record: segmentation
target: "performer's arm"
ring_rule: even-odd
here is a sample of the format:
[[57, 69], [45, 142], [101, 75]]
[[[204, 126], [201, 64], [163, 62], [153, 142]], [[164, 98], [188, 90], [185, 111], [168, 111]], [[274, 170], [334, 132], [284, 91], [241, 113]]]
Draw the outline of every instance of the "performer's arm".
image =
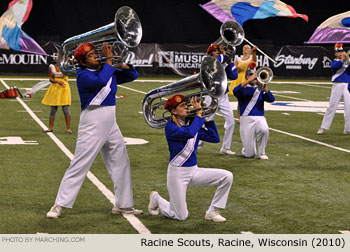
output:
[[217, 59], [221, 64], [225, 62], [226, 60], [226, 56], [222, 53], [218, 55], [217, 58]]
[[275, 101], [275, 97], [274, 96], [271, 92], [270, 89], [269, 91], [265, 85], [265, 89], [264, 92], [262, 96], [264, 100], [264, 101], [269, 102], [271, 103]]
[[338, 69], [342, 68], [342, 67], [344, 63], [340, 60], [333, 60], [331, 63], [330, 67], [332, 68], [330, 69]]
[[245, 89], [249, 83], [256, 79], [256, 73], [255, 73], [251, 75], [250, 75], [247, 80], [246, 80], [234, 88], [233, 92], [235, 96], [239, 99], [244, 97], [247, 96], [252, 96], [254, 94], [255, 90], [253, 89], [250, 90], [252, 91], [248, 91]]
[[[128, 65], [124, 63], [123, 63], [112, 69], [116, 70], [114, 71], [115, 74], [117, 79], [117, 83], [120, 84], [133, 81], [134, 80], [138, 77], [138, 74], [134, 67], [130, 64]], [[112, 59], [107, 57], [109, 57], [113, 56], [113, 50], [112, 46], [108, 45], [108, 43], [103, 43], [102, 48], [102, 52], [104, 56], [108, 58], [105, 63], [104, 67], [108, 67], [106, 68], [112, 67]]]
[[214, 121], [209, 121], [205, 123], [205, 128], [201, 128], [199, 132], [199, 139], [204, 141], [214, 143], [218, 143], [220, 142], [220, 138]]
[[232, 80], [236, 80], [238, 77], [238, 73], [235, 65], [232, 61], [232, 63], [228, 64], [225, 69], [226, 74], [228, 78]]
[[139, 75], [133, 65], [130, 64], [126, 64], [122, 67], [124, 68], [116, 68], [115, 74], [117, 78], [117, 83], [120, 84], [130, 82], [138, 78]]
[[194, 120], [192, 121], [191, 125], [182, 127], [177, 126], [175, 123], [168, 123], [166, 126], [165, 131], [168, 139], [179, 140], [185, 140], [193, 138], [198, 133], [205, 121], [204, 119], [198, 116], [195, 116]]

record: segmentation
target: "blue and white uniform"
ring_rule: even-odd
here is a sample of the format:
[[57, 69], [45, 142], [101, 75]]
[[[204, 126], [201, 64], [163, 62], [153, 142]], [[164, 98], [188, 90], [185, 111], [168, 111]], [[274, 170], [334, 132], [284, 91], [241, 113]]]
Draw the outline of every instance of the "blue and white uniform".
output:
[[333, 82], [329, 104], [322, 121], [321, 128], [328, 130], [330, 129], [331, 125], [339, 103], [343, 98], [344, 104], [344, 120], [345, 118], [344, 132], [350, 132], [350, 94], [348, 90], [348, 86], [350, 83], [350, 66], [340, 60], [333, 60], [331, 63], [332, 78], [332, 82]]
[[220, 140], [214, 121], [206, 122], [202, 117], [195, 116], [191, 124], [180, 127], [170, 119], [165, 126], [165, 133], [168, 144], [170, 155], [169, 164], [167, 174], [167, 187], [170, 198], [170, 203], [158, 194], [153, 198], [157, 203], [162, 214], [169, 218], [180, 220], [185, 220], [188, 216], [186, 198], [187, 185], [200, 186], [205, 186], [216, 185], [218, 186], [208, 211], [209, 212], [216, 208], [225, 208], [230, 189], [233, 181], [233, 176], [231, 172], [222, 169], [202, 168], [197, 167], [197, 157], [196, 150], [198, 145], [198, 141], [201, 140], [217, 144]]
[[241, 140], [243, 145], [242, 154], [247, 157], [254, 157], [256, 154], [256, 142], [255, 138], [257, 134], [258, 150], [258, 156], [265, 155], [265, 150], [268, 140], [269, 134], [269, 130], [266, 119], [264, 116], [264, 102], [274, 102], [275, 98], [269, 90], [266, 94], [264, 90], [259, 91], [259, 88], [248, 85], [244, 89], [241, 84], [234, 88], [233, 93], [237, 98], [239, 103], [240, 111], [240, 132]]
[[[227, 89], [224, 95], [218, 99], [218, 108], [220, 111], [225, 120], [225, 124], [224, 125], [225, 131], [222, 143], [222, 145], [221, 149], [224, 150], [230, 150], [231, 148], [232, 138], [234, 131], [235, 124], [233, 111], [230, 105], [230, 103], [228, 95], [229, 88], [227, 85]], [[236, 67], [234, 63], [227, 64], [225, 62], [227, 57], [222, 54], [220, 54], [217, 58], [218, 61], [222, 64], [226, 64], [225, 68], [226, 76], [227, 74], [228, 79], [234, 80], [238, 78], [238, 73]], [[209, 120], [214, 120], [214, 118], [215, 114], [210, 117], [209, 116]], [[210, 104], [210, 101], [206, 99], [206, 103]]]
[[77, 142], [74, 157], [65, 173], [60, 185], [55, 204], [67, 208], [72, 208], [82, 184], [90, 168], [98, 153], [101, 152], [105, 165], [114, 184], [115, 196], [115, 206], [122, 208], [133, 207], [133, 196], [132, 192], [130, 164], [125, 144], [124, 139], [116, 122], [116, 100], [117, 84], [133, 81], [138, 77], [137, 71], [130, 65], [131, 70], [124, 70], [113, 68], [108, 64], [104, 64], [102, 68], [95, 70], [80, 68], [77, 72], [77, 83], [81, 104], [82, 111], [80, 115]]

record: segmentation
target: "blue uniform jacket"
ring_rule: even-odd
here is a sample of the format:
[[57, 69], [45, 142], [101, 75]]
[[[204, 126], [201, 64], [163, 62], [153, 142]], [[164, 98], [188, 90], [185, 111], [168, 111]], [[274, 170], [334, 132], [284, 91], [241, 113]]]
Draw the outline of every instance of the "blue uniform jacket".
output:
[[339, 82], [350, 83], [350, 66], [339, 60], [333, 60], [331, 63], [332, 78], [332, 82]]
[[81, 103], [81, 110], [83, 111], [86, 107], [92, 103], [95, 105], [108, 106], [112, 106], [116, 105], [116, 100], [117, 84], [121, 84], [135, 80], [138, 76], [138, 73], [132, 65], [129, 65], [130, 69], [131, 70], [114, 68], [108, 64], [104, 64], [100, 69], [96, 70], [92, 70], [83, 68], [79, 68], [77, 72], [77, 85]]
[[[235, 62], [232, 62], [226, 66], [225, 69], [226, 74], [228, 78], [229, 79], [234, 80], [238, 78], [238, 72], [234, 63]], [[221, 64], [225, 63], [227, 57], [225, 55], [221, 54], [219, 55], [218, 55], [217, 59]], [[229, 87], [228, 85], [225, 93], [228, 93], [229, 91]]]
[[[169, 163], [174, 166], [181, 166], [188, 167], [192, 166], [197, 165], [197, 157], [196, 150], [198, 146], [198, 141], [202, 140], [207, 142], [216, 143], [220, 142], [220, 138], [214, 121], [206, 122], [202, 117], [195, 116], [191, 124], [186, 126], [180, 127], [170, 119], [165, 126], [165, 134], [168, 144], [170, 155]], [[205, 125], [205, 128], [202, 128], [203, 124]]]
[[[266, 94], [264, 90], [259, 91], [257, 98], [252, 99], [254, 94], [256, 93], [257, 87], [254, 87], [248, 86], [244, 89], [240, 83], [239, 85], [234, 88], [233, 92], [234, 94], [237, 98], [239, 103], [240, 111], [240, 115], [242, 116], [247, 108], [247, 106], [250, 111], [249, 110], [248, 116], [264, 116], [264, 101], [269, 102], [271, 103], [275, 101], [275, 98], [271, 92], [269, 90]], [[250, 104], [250, 106], [247, 105]]]
[[[234, 62], [230, 62], [225, 68], [225, 71], [228, 78], [232, 80], [234, 80], [238, 78], [238, 73], [235, 65]], [[225, 63], [226, 59], [226, 56], [222, 54], [220, 54], [217, 58], [217, 59], [221, 64]]]

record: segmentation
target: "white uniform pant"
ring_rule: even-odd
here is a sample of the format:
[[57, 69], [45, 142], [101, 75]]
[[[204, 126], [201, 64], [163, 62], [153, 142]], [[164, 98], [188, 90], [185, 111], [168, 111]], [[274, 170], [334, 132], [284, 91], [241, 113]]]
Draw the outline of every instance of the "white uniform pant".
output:
[[115, 198], [115, 205], [122, 208], [133, 206], [133, 197], [132, 192], [130, 164], [125, 144], [124, 139], [116, 122], [115, 111], [115, 106], [88, 106], [85, 110], [81, 112], [78, 133], [76, 148], [73, 160], [71, 161], [70, 166], [66, 171], [60, 185], [55, 204], [59, 205], [63, 207], [72, 208], [79, 191], [88, 172], [98, 153], [101, 152], [102, 157], [108, 172], [114, 184]]
[[[218, 108], [220, 111], [225, 120], [225, 124], [224, 125], [225, 131], [222, 143], [222, 148], [225, 149], [231, 149], [232, 139], [232, 138], [234, 131], [235, 124], [233, 111], [230, 105], [228, 94], [225, 94], [225, 95], [218, 99]], [[209, 116], [209, 120], [214, 120], [214, 118], [215, 114], [210, 117]], [[206, 96], [205, 102], [208, 102], [207, 97], [211, 98], [210, 96]]]
[[337, 109], [337, 107], [343, 97], [344, 103], [344, 115], [345, 123], [344, 130], [349, 131], [350, 131], [350, 94], [347, 88], [348, 84], [349, 83], [333, 83], [329, 104], [322, 121], [321, 128], [328, 130], [330, 129], [333, 119]]
[[258, 155], [265, 155], [265, 149], [268, 141], [269, 135], [269, 128], [265, 116], [242, 116], [241, 114], [240, 121], [240, 132], [241, 140], [243, 145], [242, 154], [246, 157], [254, 157], [256, 154], [256, 137], [257, 135], [258, 151]]
[[170, 198], [170, 202], [159, 196], [155, 198], [156, 201], [162, 214], [169, 218], [180, 220], [184, 220], [188, 217], [188, 212], [186, 200], [187, 185], [196, 186], [209, 186], [216, 185], [218, 186], [211, 203], [210, 207], [221, 208], [225, 208], [229, 193], [233, 180], [233, 176], [231, 172], [222, 169], [204, 168], [200, 168], [196, 166], [190, 167], [178, 167], [169, 165], [167, 175], [167, 187]]

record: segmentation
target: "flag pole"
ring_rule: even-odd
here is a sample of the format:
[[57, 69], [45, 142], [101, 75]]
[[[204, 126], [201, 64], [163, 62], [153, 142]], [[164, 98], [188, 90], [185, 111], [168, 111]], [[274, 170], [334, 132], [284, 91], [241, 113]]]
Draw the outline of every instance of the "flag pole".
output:
[[[257, 47], [257, 50], [264, 55], [271, 61], [274, 63], [276, 63], [276, 61], [274, 60], [269, 56]], [[243, 39], [249, 44], [254, 47], [255, 45], [245, 38]]]

